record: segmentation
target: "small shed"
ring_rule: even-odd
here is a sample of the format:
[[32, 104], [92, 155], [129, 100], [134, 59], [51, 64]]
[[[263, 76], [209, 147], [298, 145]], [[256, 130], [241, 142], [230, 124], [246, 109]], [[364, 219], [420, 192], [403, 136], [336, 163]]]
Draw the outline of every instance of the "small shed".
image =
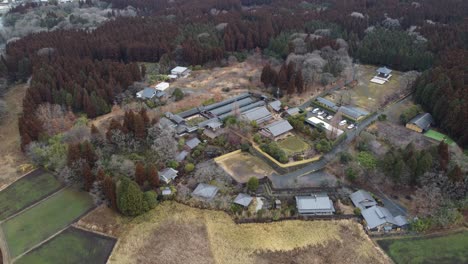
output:
[[156, 90], [164, 91], [165, 90], [168, 88], [169, 88], [170, 84], [166, 82], [162, 82], [160, 83], [155, 86]]
[[195, 196], [196, 196], [207, 199], [212, 199], [217, 193], [219, 189], [218, 187], [212, 185], [201, 183], [195, 188], [195, 190], [191, 193]]
[[269, 103], [269, 107], [276, 112], [280, 112], [281, 110], [281, 102], [278, 100], [274, 101]]
[[178, 176], [178, 171], [172, 168], [167, 168], [159, 172], [159, 174], [160, 180], [164, 181], [167, 184], [171, 182], [173, 180]]
[[247, 207], [249, 206], [253, 199], [250, 195], [242, 193], [239, 193], [234, 200], [234, 203], [237, 204], [241, 205], [245, 207]]
[[197, 147], [201, 142], [197, 137], [191, 139], [187, 141], [186, 140], [186, 144], [185, 145], [191, 150]]
[[289, 116], [293, 116], [299, 114], [300, 110], [299, 108], [295, 107], [294, 108], [290, 108], [286, 110], [286, 115]]
[[162, 195], [164, 196], [168, 196], [172, 194], [172, 190], [168, 187], [165, 187], [162, 191]]
[[186, 67], [177, 66], [171, 70], [171, 75], [173, 75], [179, 77], [185, 77], [189, 75], [191, 71], [191, 70]]

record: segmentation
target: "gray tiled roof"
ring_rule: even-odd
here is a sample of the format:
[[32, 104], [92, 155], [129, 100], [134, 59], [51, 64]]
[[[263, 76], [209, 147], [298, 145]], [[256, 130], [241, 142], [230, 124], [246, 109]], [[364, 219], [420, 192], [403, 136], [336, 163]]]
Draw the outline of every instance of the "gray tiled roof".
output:
[[188, 152], [184, 150], [182, 151], [176, 156], [175, 160], [179, 162], [183, 161], [186, 157], [188, 154]]
[[248, 93], [244, 93], [239, 95], [228, 99], [221, 102], [215, 103], [204, 107], [204, 110], [209, 111], [226, 105], [232, 103], [232, 102], [241, 100], [250, 96]]
[[263, 128], [274, 137], [281, 135], [290, 131], [294, 129], [293, 128], [291, 125], [287, 120], [282, 119], [273, 123]]
[[178, 171], [172, 168], [167, 168], [162, 171], [159, 172], [159, 177], [160, 175], [161, 180], [166, 181], [164, 182], [168, 183], [177, 177]]
[[218, 187], [212, 185], [201, 183], [200, 183], [193, 192], [192, 194], [203, 198], [210, 199], [214, 197], [217, 193], [219, 189], [218, 188]]
[[153, 98], [156, 94], [156, 90], [152, 88], [147, 87], [142, 91], [141, 96], [143, 98], [145, 98], [149, 99]]
[[193, 149], [198, 146], [201, 142], [197, 137], [191, 139], [187, 141], [186, 140], [186, 145], [191, 149]]
[[270, 107], [274, 110], [278, 112], [281, 110], [281, 102], [279, 100], [275, 100], [277, 101], [274, 101], [270, 103], [269, 104]]
[[300, 109], [296, 107], [292, 108], [290, 108], [287, 110], [286, 111], [287, 114], [291, 116], [295, 115], [299, 113]]
[[339, 110], [338, 109], [338, 105], [337, 107], [335, 103], [330, 101], [326, 99], [321, 97], [317, 97], [316, 100], [318, 102], [322, 104], [335, 111]]
[[258, 107], [245, 112], [242, 115], [249, 121], [256, 121], [258, 125], [259, 124], [262, 123], [272, 118], [271, 114], [267, 109], [266, 107], [262, 106], [263, 107]]
[[369, 229], [373, 229], [382, 225], [386, 224], [390, 224], [398, 226], [402, 226], [407, 224], [406, 218], [402, 216], [398, 216], [397, 215], [398, 219], [395, 219], [389, 211], [389, 210], [383, 207], [377, 206], [373, 206], [371, 207], [361, 211], [361, 213], [365, 220]]
[[[259, 101], [239, 108], [239, 112], [242, 113], [260, 106], [264, 106], [265, 104], [265, 102], [263, 101]], [[233, 114], [232, 112], [228, 112], [228, 113], [218, 116], [221, 120], [227, 117], [232, 115]]]
[[409, 121], [410, 124], [413, 124], [417, 126], [423, 130], [427, 130], [433, 122], [433, 120], [432, 116], [428, 113], [423, 113], [418, 115]]
[[369, 113], [361, 109], [354, 107], [346, 106], [342, 106], [337, 110], [348, 116], [354, 119], [358, 119], [362, 116], [365, 116]]
[[329, 214], [335, 212], [334, 208], [333, 203], [327, 195], [321, 194], [313, 194], [310, 196], [296, 196], [296, 202], [297, 208], [300, 214]]
[[242, 193], [239, 193], [234, 200], [234, 203], [241, 205], [245, 207], [248, 207], [250, 203], [251, 203], [253, 199], [250, 195]]
[[354, 205], [362, 210], [372, 206], [377, 205], [377, 203], [373, 197], [367, 192], [363, 190], [359, 190], [350, 195], [350, 197]]
[[386, 67], [380, 67], [382, 68], [378, 68], [377, 71], [379, 73], [381, 73], [386, 74], [386, 75], [391, 73], [393, 71], [391, 70]]

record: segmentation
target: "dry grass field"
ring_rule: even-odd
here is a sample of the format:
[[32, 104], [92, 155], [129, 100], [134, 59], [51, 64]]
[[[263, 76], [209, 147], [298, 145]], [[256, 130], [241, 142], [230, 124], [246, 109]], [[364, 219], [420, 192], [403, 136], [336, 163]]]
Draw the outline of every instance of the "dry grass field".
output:
[[8, 114], [4, 120], [0, 124], [0, 151], [1, 155], [0, 162], [0, 191], [4, 188], [23, 174], [23, 173], [17, 171], [18, 167], [27, 161], [20, 149], [20, 139], [18, 129], [18, 121], [17, 123], [18, 116], [22, 111], [22, 101], [27, 88], [27, 84], [22, 84], [11, 88], [5, 95], [3, 99], [7, 102]]
[[240, 152], [229, 156], [223, 159], [222, 157], [216, 161], [226, 172], [238, 182], [242, 183], [246, 183], [250, 177], [255, 177], [261, 179], [266, 176], [270, 176], [276, 171], [260, 158], [248, 153]]
[[390, 263], [389, 259], [371, 241], [364, 233], [361, 226], [351, 220], [329, 221], [287, 221], [262, 224], [246, 224], [238, 225], [233, 222], [229, 215], [222, 212], [196, 209], [173, 202], [164, 202], [154, 210], [130, 221], [126, 224], [108, 263], [218, 263], [222, 264], [271, 263]]

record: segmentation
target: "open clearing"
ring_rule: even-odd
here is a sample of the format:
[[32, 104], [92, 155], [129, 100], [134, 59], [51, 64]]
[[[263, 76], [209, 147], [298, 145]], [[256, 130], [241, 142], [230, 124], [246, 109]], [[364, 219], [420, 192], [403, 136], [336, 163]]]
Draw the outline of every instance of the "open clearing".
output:
[[235, 224], [228, 214], [219, 211], [203, 210], [193, 208], [173, 202], [164, 202], [155, 209], [144, 215], [131, 220], [127, 225], [110, 258], [108, 263], [157, 263], [161, 264], [172, 263], [221, 263], [226, 264], [243, 263], [390, 263], [387, 257], [372, 242], [364, 233], [361, 226], [352, 220], [329, 221], [288, 221], [260, 224]]
[[113, 239], [75, 228], [70, 227], [52, 239], [22, 257], [15, 262], [17, 264], [26, 264], [33, 263], [37, 264], [56, 263], [61, 263], [78, 264], [82, 263], [105, 264], [112, 250], [116, 240]]
[[396, 263], [435, 263], [468, 263], [468, 252], [467, 248], [468, 242], [468, 231], [464, 231], [464, 232], [441, 236], [416, 238], [390, 239], [386, 239], [378, 240], [377, 242], [388, 254]]
[[224, 158], [222, 157], [216, 160], [219, 165], [239, 183], [244, 183], [248, 181], [250, 177], [255, 177], [261, 179], [270, 176], [276, 171], [260, 158], [253, 155], [249, 153], [243, 152], [239, 152], [232, 154], [227, 154]]
[[376, 71], [378, 67], [369, 65], [358, 65], [356, 68], [357, 73], [356, 77], [358, 82], [355, 87], [342, 90], [338, 90], [327, 96], [326, 98], [338, 104], [340, 100], [349, 101], [350, 104], [364, 109], [370, 112], [377, 110], [381, 104], [385, 101], [385, 99], [400, 90], [404, 84], [404, 80], [403, 73], [396, 71], [392, 71], [392, 76], [389, 81], [382, 85], [371, 83], [370, 80], [376, 75]]
[[61, 188], [62, 184], [51, 174], [40, 170], [36, 170], [14, 183], [4, 190], [0, 192], [0, 221], [3, 220], [40, 200]]
[[434, 139], [438, 141], [443, 141], [444, 139], [446, 144], [452, 145], [454, 142], [451, 138], [446, 135], [436, 131], [432, 129], [423, 134], [427, 137]]
[[18, 116], [22, 111], [22, 101], [28, 86], [26, 84], [22, 84], [10, 88], [10, 90], [4, 95], [4, 99], [7, 105], [8, 114], [0, 124], [0, 151], [1, 155], [0, 162], [0, 190], [15, 180], [24, 173], [16, 171], [19, 166], [27, 161], [20, 149], [20, 139], [18, 129]]
[[293, 155], [297, 153], [301, 153], [309, 149], [310, 146], [304, 141], [297, 136], [290, 136], [278, 142], [279, 147], [283, 149], [286, 153], [288, 156]]
[[56, 233], [70, 224], [94, 206], [91, 196], [87, 193], [78, 191], [70, 188], [67, 188], [44, 200], [35, 206], [8, 220], [1, 224], [9, 250], [12, 257], [18, 256]]

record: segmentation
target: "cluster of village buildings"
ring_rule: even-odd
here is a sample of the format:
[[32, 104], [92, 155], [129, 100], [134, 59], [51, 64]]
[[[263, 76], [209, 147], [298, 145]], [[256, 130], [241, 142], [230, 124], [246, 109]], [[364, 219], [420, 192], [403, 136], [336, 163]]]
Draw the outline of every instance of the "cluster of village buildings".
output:
[[[287, 135], [294, 127], [284, 118], [306, 112], [306, 123], [330, 131], [335, 131], [338, 136], [343, 133], [345, 129], [352, 129], [356, 127], [357, 123], [369, 115], [367, 111], [353, 106], [337, 105], [333, 102], [321, 97], [316, 98], [312, 103], [315, 107], [304, 109], [284, 106], [281, 102], [263, 95], [248, 93], [244, 93], [220, 102], [193, 108], [177, 114], [167, 112], [161, 122], [173, 127], [179, 137], [188, 137], [184, 149], [175, 157], [178, 162], [182, 161], [202, 142], [194, 133], [202, 130], [204, 135], [212, 139], [224, 133], [223, 122], [227, 117], [235, 115], [243, 121], [254, 123], [261, 128], [259, 133], [273, 140], [277, 140]], [[393, 216], [388, 209], [378, 204], [371, 194], [363, 190], [359, 190], [351, 195], [350, 199], [356, 208], [359, 208], [361, 214], [365, 221], [367, 230], [372, 231], [389, 231], [406, 227], [408, 223], [407, 219], [401, 215]], [[300, 215], [335, 215], [335, 208], [332, 200], [325, 193], [316, 193], [306, 196], [295, 196], [297, 210]], [[137, 93], [137, 97], [143, 99], [166, 98], [166, 91], [171, 84], [167, 82], [162, 82], [153, 87], [148, 87]], [[420, 132], [426, 131], [433, 122], [431, 117], [428, 113], [419, 115], [405, 125], [410, 129]], [[215, 197], [219, 190], [216, 186], [200, 183], [195, 189], [192, 194], [203, 199], [211, 199]], [[255, 198], [261, 206], [262, 200], [258, 197], [254, 197], [241, 192], [232, 202], [241, 206], [248, 207]], [[384, 67], [379, 69], [377, 75], [370, 81], [383, 84], [391, 78], [391, 70]], [[167, 168], [159, 172], [162, 181], [168, 184], [177, 177], [178, 171], [172, 168]], [[178, 66], [171, 71], [170, 78], [174, 79], [187, 77], [191, 72], [188, 68]], [[337, 123], [330, 122], [339, 111], [343, 118]], [[163, 191], [163, 195], [168, 195], [172, 192], [168, 188]], [[281, 207], [281, 201], [276, 200], [276, 207]]]

